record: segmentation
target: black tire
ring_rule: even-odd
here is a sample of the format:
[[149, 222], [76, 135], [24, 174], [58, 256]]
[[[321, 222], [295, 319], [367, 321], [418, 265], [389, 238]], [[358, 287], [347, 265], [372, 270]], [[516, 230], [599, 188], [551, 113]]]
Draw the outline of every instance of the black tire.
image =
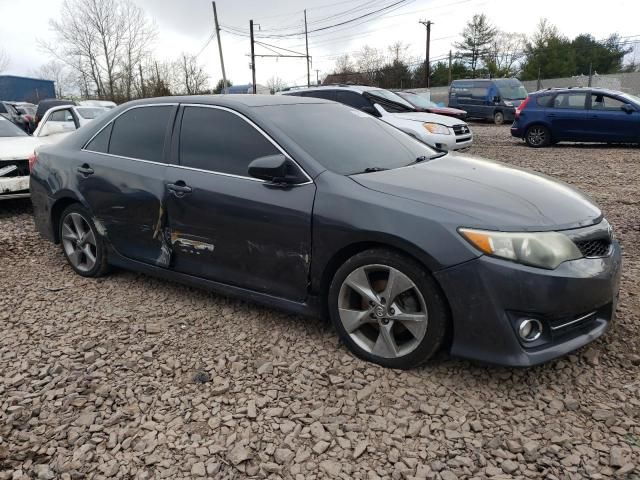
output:
[[[342, 342], [357, 356], [363, 359], [389, 368], [406, 369], [414, 368], [428, 361], [439, 349], [442, 345], [449, 325], [449, 315], [447, 305], [443, 294], [436, 282], [426, 270], [414, 260], [398, 252], [385, 249], [370, 249], [357, 254], [346, 261], [336, 272], [331, 282], [327, 298], [329, 316]], [[376, 355], [359, 346], [346, 330], [341, 319], [339, 311], [339, 305], [342, 286], [349, 275], [365, 266], [388, 266], [404, 274], [414, 285], [421, 294], [426, 308], [426, 332], [421, 340], [413, 339], [416, 346], [405, 354], [391, 358]], [[368, 320], [373, 329], [376, 320]], [[393, 313], [393, 308], [389, 305], [389, 309]], [[402, 330], [404, 324], [400, 323]]]
[[[92, 216], [88, 210], [78, 203], [74, 203], [65, 208], [60, 217], [58, 228], [58, 233], [64, 256], [69, 264], [77, 274], [86, 277], [99, 277], [107, 273], [109, 267], [107, 259], [106, 247], [102, 236], [98, 233]], [[93, 254], [95, 258], [95, 262], [91, 268], [83, 268], [76, 265], [71, 259], [65, 245], [63, 227], [67, 218], [72, 214], [81, 216], [85, 223], [84, 225], [90, 229], [95, 239], [95, 248]]]
[[505, 118], [503, 113], [499, 111], [498, 111], [494, 113], [493, 121], [494, 120], [494, 125], [503, 125], [505, 121]]
[[528, 146], [535, 148], [540, 148], [548, 146], [552, 143], [551, 133], [548, 128], [542, 125], [531, 125], [527, 130], [525, 134], [525, 140]]

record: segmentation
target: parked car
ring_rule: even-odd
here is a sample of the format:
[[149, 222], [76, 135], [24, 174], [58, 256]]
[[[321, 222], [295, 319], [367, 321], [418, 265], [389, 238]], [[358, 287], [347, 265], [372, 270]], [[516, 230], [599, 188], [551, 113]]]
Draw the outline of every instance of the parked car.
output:
[[34, 136], [43, 137], [59, 134], [68, 134], [97, 118], [109, 110], [101, 107], [84, 107], [72, 105], [61, 105], [48, 108], [33, 134]]
[[568, 88], [566, 89], [549, 89], [532, 93], [519, 107], [516, 112], [516, 117], [511, 129], [512, 136], [524, 139], [530, 147], [543, 147], [562, 141], [600, 142], [615, 143], [640, 143], [640, 98], [623, 92], [594, 88]]
[[37, 106], [31, 103], [25, 102], [10, 102], [14, 107], [25, 123], [25, 131], [28, 133], [32, 133], [35, 129], [35, 117]]
[[621, 249], [597, 205], [573, 188], [537, 174], [498, 163], [434, 150], [393, 127], [355, 109], [319, 99], [290, 96], [228, 95], [145, 99], [122, 105], [54, 145], [40, 146], [31, 168], [31, 187], [36, 227], [48, 239], [59, 244], [72, 269], [84, 277], [100, 277], [111, 264], [305, 314], [329, 314], [342, 341], [358, 356], [388, 367], [408, 368], [426, 361], [449, 337], [452, 354], [493, 363], [525, 366], [547, 361], [591, 342], [605, 332], [613, 319], [621, 270]]
[[13, 105], [9, 102], [4, 101], [0, 101], [0, 116], [13, 123], [24, 131], [28, 131], [28, 125], [24, 118], [20, 114]]
[[117, 106], [115, 102], [111, 101], [101, 100], [86, 100], [78, 102], [78, 105], [82, 106], [97, 107], [101, 107], [107, 109], [111, 109], [116, 107]]
[[467, 116], [467, 112], [463, 110], [448, 107], [440, 106], [425, 96], [415, 92], [405, 91], [396, 91], [395, 93], [397, 94], [409, 103], [418, 111], [431, 113], [448, 116], [464, 121]]
[[457, 150], [472, 146], [473, 136], [469, 127], [465, 122], [448, 117], [418, 111], [409, 103], [393, 92], [375, 87], [332, 85], [283, 92], [282, 95], [320, 98], [339, 102], [376, 117], [385, 122], [401, 130], [424, 143], [440, 150]]
[[26, 197], [29, 196], [29, 178], [28, 159], [33, 154], [35, 149], [41, 142], [36, 138], [31, 137], [23, 130], [2, 116], [0, 116], [0, 200]]
[[57, 99], [42, 99], [38, 104], [36, 112], [35, 121], [36, 127], [37, 127], [47, 110], [51, 108], [56, 106], [67, 105], [77, 105], [74, 101], [69, 100]]
[[450, 84], [448, 107], [457, 108], [466, 110], [469, 118], [486, 119], [493, 120], [496, 125], [502, 125], [506, 121], [511, 122], [514, 118], [516, 109], [527, 96], [527, 91], [520, 81], [514, 78], [507, 78], [503, 79], [475, 79], [455, 80]]

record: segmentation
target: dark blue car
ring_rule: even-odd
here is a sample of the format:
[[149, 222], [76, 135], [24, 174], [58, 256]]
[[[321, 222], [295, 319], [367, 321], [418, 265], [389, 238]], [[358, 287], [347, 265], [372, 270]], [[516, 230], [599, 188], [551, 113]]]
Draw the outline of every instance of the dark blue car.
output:
[[531, 93], [523, 103], [517, 108], [514, 122], [511, 128], [512, 136], [524, 139], [530, 147], [543, 147], [562, 141], [622, 143], [640, 143], [640, 98], [623, 92], [593, 88], [567, 88], [565, 89], [550, 89]]

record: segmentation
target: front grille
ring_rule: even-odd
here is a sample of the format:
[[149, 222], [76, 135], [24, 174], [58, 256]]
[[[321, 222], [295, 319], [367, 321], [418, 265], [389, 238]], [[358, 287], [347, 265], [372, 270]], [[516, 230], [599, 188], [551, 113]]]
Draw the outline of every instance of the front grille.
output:
[[609, 252], [611, 244], [610, 240], [606, 239], [595, 239], [589, 240], [579, 241], [575, 242], [578, 248], [584, 257], [601, 257], [606, 256]]
[[16, 160], [10, 161], [0, 162], [0, 173], [7, 167], [15, 165], [17, 168], [0, 176], [5, 177], [13, 177], [28, 176], [29, 174], [28, 160]]
[[455, 135], [465, 135], [470, 133], [470, 130], [468, 126], [463, 124], [457, 124], [459, 125], [455, 125], [452, 127], [454, 131]]

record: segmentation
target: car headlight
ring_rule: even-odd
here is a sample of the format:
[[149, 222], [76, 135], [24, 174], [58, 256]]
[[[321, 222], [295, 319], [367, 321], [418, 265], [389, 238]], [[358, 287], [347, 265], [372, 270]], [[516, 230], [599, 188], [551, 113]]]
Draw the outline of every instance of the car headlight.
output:
[[427, 131], [433, 134], [438, 134], [447, 135], [451, 134], [449, 128], [443, 125], [435, 123], [424, 123], [423, 126]]
[[513, 106], [513, 102], [509, 101], [504, 101], [504, 104], [507, 106]]
[[582, 254], [573, 241], [563, 234], [555, 232], [515, 233], [477, 230], [464, 228], [460, 228], [459, 233], [476, 248], [488, 255], [513, 261], [527, 265], [548, 269], [554, 269], [563, 262], [576, 259], [583, 258]]

